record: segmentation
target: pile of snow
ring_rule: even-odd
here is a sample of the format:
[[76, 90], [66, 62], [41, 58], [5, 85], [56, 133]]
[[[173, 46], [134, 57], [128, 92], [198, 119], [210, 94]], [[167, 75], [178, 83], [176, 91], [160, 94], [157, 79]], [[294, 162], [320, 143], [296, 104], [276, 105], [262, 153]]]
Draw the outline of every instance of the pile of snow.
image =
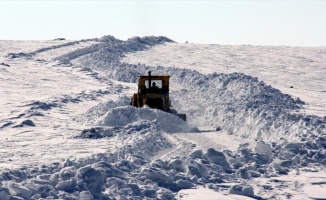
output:
[[[78, 161], [68, 160], [50, 165], [42, 165], [31, 168], [24, 168], [14, 171], [1, 172], [0, 180], [2, 181], [0, 199], [17, 198], [29, 199], [50, 198], [77, 199], [85, 198], [94, 199], [129, 198], [138, 199], [149, 199], [153, 198], [164, 199], [172, 199], [177, 191], [202, 186], [222, 192], [258, 198], [254, 193], [253, 187], [247, 184], [235, 184], [230, 187], [227, 183], [234, 183], [259, 177], [271, 177], [286, 173], [293, 167], [297, 167], [304, 161], [293, 154], [300, 155], [304, 152], [294, 152], [298, 145], [289, 143], [274, 147], [272, 151], [273, 155], [277, 149], [284, 149], [283, 153], [288, 152], [294, 158], [290, 160], [282, 160], [272, 163], [267, 159], [261, 159], [270, 156], [270, 151], [264, 150], [265, 144], [260, 141], [253, 150], [245, 146], [240, 147], [236, 152], [224, 151], [222, 152], [211, 148], [204, 152], [199, 149], [195, 149], [187, 156], [170, 158], [165, 160], [159, 159], [151, 161], [147, 159], [159, 152], [173, 145], [164, 137], [155, 122], [144, 121], [132, 126], [147, 127], [147, 132], [139, 134], [135, 131], [130, 131], [138, 136], [131, 143], [114, 152], [110, 152]], [[326, 156], [319, 152], [310, 158], [316, 160]], [[310, 157], [309, 152], [303, 156]]]
[[125, 106], [130, 104], [130, 98], [126, 96], [121, 96], [115, 101], [109, 101], [102, 103], [100, 103], [90, 109], [84, 114], [78, 120], [82, 121], [85, 125], [92, 126], [103, 126], [85, 130], [81, 133], [80, 137], [87, 138], [90, 136], [94, 138], [108, 137], [103, 135], [104, 129], [112, 129], [113, 126], [117, 130], [129, 125], [137, 122], [146, 120], [151, 121], [155, 120], [159, 125], [160, 130], [170, 133], [183, 132], [198, 132], [198, 129], [196, 127], [192, 127], [184, 121], [175, 115], [171, 114], [155, 109], [151, 109], [145, 105], [143, 108], [137, 108], [130, 106]]
[[125, 106], [130, 104], [130, 97], [125, 96], [121, 96], [116, 100], [115, 101], [111, 100], [107, 101], [99, 104], [93, 107], [88, 110], [81, 116], [79, 120], [86, 125], [91, 126], [93, 126], [96, 122], [100, 118], [106, 113], [110, 110], [117, 107]]
[[[0, 199], [38, 199], [42, 198], [55, 199], [111, 199], [118, 196], [133, 196], [139, 199], [146, 199], [153, 196], [153, 182], [149, 182], [139, 176], [142, 166], [150, 161], [146, 158], [150, 158], [161, 151], [171, 147], [171, 143], [163, 137], [161, 131], [158, 130], [158, 124], [154, 122], [143, 121], [136, 124], [128, 126], [135, 137], [125, 137], [126, 140], [130, 140], [129, 144], [118, 149], [104, 154], [97, 154], [91, 157], [78, 160], [66, 160], [61, 162], [57, 162], [47, 165], [43, 164], [38, 166], [30, 167], [24, 167], [14, 170], [3, 170], [0, 174]], [[146, 131], [139, 134], [132, 130], [135, 126], [142, 127], [147, 127]], [[164, 195], [173, 195], [161, 187], [156, 187], [157, 193]], [[129, 129], [125, 126], [125, 130]], [[148, 173], [144, 173], [143, 177]]]
[[191, 128], [187, 123], [180, 118], [172, 114], [167, 113], [157, 109], [152, 109], [146, 106], [141, 108], [137, 108], [132, 106], [124, 106], [122, 107], [118, 107], [110, 110], [94, 125], [103, 126], [127, 126], [128, 124], [142, 120], [157, 120], [161, 130], [165, 131], [169, 133], [184, 132], [195, 132], [196, 130], [195, 128]]

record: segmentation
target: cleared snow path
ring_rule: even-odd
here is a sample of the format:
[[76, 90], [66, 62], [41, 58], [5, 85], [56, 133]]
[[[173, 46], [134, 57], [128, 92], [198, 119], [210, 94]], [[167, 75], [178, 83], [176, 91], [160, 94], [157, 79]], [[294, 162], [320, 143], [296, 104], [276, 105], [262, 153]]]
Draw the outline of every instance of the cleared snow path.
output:
[[231, 135], [230, 135], [226, 132], [222, 131], [218, 131], [210, 130], [205, 127], [200, 127], [198, 128], [202, 131], [199, 133], [177, 133], [173, 135], [175, 135], [179, 138], [185, 140], [194, 144], [196, 144], [197, 148], [201, 149], [205, 151], [210, 148], [213, 148], [223, 150], [227, 150], [236, 151], [238, 147], [242, 144], [247, 143], [252, 147], [254, 146], [255, 141], [250, 139], [242, 138], [242, 139], [237, 136]]

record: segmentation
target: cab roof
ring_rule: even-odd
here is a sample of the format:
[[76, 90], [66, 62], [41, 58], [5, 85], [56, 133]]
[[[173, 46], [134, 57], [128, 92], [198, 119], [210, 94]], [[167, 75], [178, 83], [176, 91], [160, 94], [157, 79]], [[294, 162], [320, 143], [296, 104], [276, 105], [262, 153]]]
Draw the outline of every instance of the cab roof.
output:
[[[152, 75], [149, 77], [154, 78], [167, 77], [171, 77], [168, 75], [156, 75], [152, 76]], [[150, 76], [146, 75], [141, 75], [138, 77], [143, 78], [147, 78]]]

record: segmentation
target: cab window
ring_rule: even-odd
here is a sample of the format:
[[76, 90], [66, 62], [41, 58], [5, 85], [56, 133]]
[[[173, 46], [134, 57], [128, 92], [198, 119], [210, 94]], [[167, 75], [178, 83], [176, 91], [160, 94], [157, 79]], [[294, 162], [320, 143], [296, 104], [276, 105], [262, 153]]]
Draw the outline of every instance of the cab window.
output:
[[[161, 89], [163, 87], [162, 80], [151, 80], [151, 82], [152, 86], [154, 82], [158, 88]], [[149, 80], [145, 80], [145, 85], [148, 90], [149, 87]]]

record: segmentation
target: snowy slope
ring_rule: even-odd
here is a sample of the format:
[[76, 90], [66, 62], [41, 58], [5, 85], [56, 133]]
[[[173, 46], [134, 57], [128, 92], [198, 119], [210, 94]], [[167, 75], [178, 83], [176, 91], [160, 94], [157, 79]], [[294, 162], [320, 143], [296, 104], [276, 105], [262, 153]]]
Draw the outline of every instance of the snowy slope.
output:
[[[213, 199], [292, 199], [325, 198], [326, 129], [325, 104], [325, 48], [199, 45], [193, 44], [178, 44], [165, 37], [135, 37], [125, 41], [118, 40], [111, 36], [77, 41], [0, 41], [0, 85], [0, 120], [1, 148], [0, 199], [38, 199], [42, 198], [71, 199], [193, 199], [209, 197]], [[171, 78], [171, 93], [174, 109], [187, 114], [188, 124], [171, 115], [147, 108], [138, 109], [128, 106], [130, 97], [136, 90], [137, 76], [149, 72], [156, 74], [169, 74]]]

